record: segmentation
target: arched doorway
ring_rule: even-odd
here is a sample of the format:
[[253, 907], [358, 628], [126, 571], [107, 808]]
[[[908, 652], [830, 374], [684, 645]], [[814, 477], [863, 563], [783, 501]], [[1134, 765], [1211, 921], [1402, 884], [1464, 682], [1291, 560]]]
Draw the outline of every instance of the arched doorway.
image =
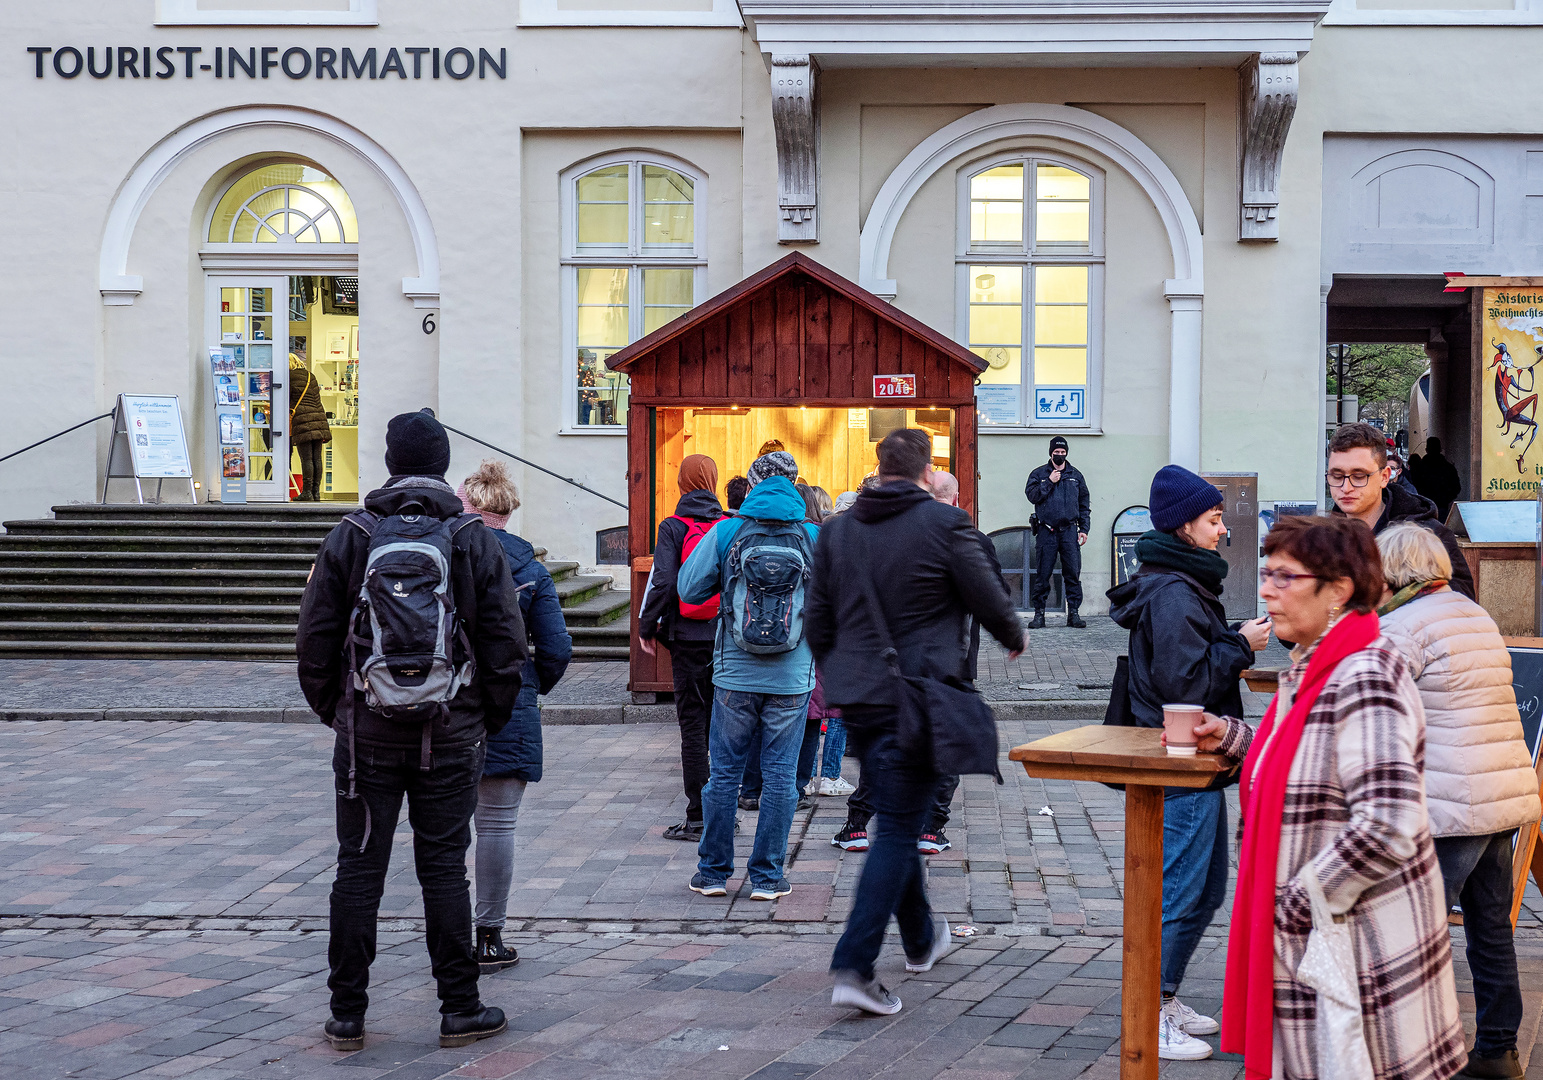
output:
[[[222, 501], [284, 501], [291, 498], [353, 502], [358, 500], [358, 435], [360, 364], [356, 215], [346, 190], [327, 173], [306, 161], [282, 160], [250, 165], [233, 176], [211, 210], [200, 254], [206, 276], [206, 337], [209, 350]], [[303, 398], [320, 403], [326, 416], [325, 429]]]

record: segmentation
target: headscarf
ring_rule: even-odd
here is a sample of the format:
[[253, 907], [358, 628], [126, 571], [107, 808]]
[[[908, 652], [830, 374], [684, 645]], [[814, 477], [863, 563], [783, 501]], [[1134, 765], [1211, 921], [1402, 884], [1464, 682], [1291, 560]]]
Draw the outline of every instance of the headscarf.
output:
[[683, 493], [699, 490], [716, 492], [718, 485], [718, 472], [716, 464], [709, 456], [698, 454], [685, 456], [681, 464], [678, 476], [679, 490]]
[[786, 451], [778, 450], [763, 455], [754, 461], [746, 474], [752, 487], [773, 476], [780, 475], [786, 477], [790, 482], [798, 480], [798, 469], [795, 457]]

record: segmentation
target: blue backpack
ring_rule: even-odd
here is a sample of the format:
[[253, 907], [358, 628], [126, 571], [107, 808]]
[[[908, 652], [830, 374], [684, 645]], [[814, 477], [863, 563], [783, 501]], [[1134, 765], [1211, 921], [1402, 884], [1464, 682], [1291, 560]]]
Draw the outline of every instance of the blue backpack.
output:
[[805, 592], [812, 568], [812, 545], [803, 523], [769, 522], [746, 518], [727, 553], [722, 615], [737, 647], [752, 655], [769, 655], [794, 651], [802, 639]]

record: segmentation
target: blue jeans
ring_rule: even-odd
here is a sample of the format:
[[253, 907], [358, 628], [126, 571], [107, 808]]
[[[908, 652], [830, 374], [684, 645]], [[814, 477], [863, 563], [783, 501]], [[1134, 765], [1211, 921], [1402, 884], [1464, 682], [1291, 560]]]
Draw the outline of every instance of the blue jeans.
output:
[[1164, 843], [1161, 990], [1165, 993], [1176, 993], [1202, 934], [1225, 899], [1229, 865], [1226, 804], [1223, 790], [1199, 791], [1168, 789], [1164, 802]]
[[836, 716], [825, 719], [826, 728], [821, 773], [822, 778], [836, 779], [841, 777], [842, 763], [847, 741], [846, 730], [842, 720]]
[[1517, 1048], [1517, 1033], [1524, 1012], [1510, 917], [1512, 898], [1512, 847], [1515, 831], [1480, 836], [1436, 838], [1435, 846], [1445, 885], [1447, 905], [1461, 904], [1476, 1006], [1475, 1052], [1482, 1057], [1494, 1058]]
[[707, 883], [726, 882], [734, 871], [734, 831], [739, 785], [751, 744], [759, 729], [763, 783], [757, 830], [747, 869], [751, 887], [775, 885], [782, 880], [788, 836], [797, 800], [794, 775], [810, 694], [776, 695], [719, 689], [715, 689], [709, 736], [711, 766], [709, 782], [703, 792], [704, 830], [699, 847], [699, 872]]
[[[819, 748], [821, 720], [809, 718], [806, 722], [797, 757], [796, 772], [796, 788], [800, 796], [814, 775], [816, 753]], [[741, 797], [759, 799], [763, 785], [760, 743], [752, 738], [744, 769], [740, 792]], [[840, 776], [839, 756], [836, 775]]]
[[931, 809], [931, 798], [938, 778], [928, 770], [918, 770], [902, 751], [895, 736], [896, 712], [893, 708], [868, 706], [845, 709], [851, 739], [861, 763], [862, 777], [870, 783], [876, 816], [870, 832], [870, 847], [858, 883], [844, 933], [835, 947], [831, 965], [832, 971], [851, 971], [864, 980], [871, 980], [891, 915], [897, 919], [903, 949], [908, 957], [925, 957], [932, 947], [935, 928], [925, 889], [925, 867], [916, 843]]

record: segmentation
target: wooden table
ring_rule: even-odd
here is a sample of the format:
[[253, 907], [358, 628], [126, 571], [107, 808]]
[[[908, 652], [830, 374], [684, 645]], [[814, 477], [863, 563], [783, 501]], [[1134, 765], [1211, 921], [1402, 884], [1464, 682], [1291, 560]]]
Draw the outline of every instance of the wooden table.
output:
[[1045, 779], [1063, 779], [1126, 784], [1126, 808], [1121, 1026], [1121, 1080], [1155, 1080], [1158, 1074], [1163, 857], [1163, 787], [1202, 788], [1235, 766], [1219, 755], [1169, 756], [1160, 744], [1161, 729], [1087, 726], [1012, 748], [1008, 758], [1022, 763], [1029, 776]]

